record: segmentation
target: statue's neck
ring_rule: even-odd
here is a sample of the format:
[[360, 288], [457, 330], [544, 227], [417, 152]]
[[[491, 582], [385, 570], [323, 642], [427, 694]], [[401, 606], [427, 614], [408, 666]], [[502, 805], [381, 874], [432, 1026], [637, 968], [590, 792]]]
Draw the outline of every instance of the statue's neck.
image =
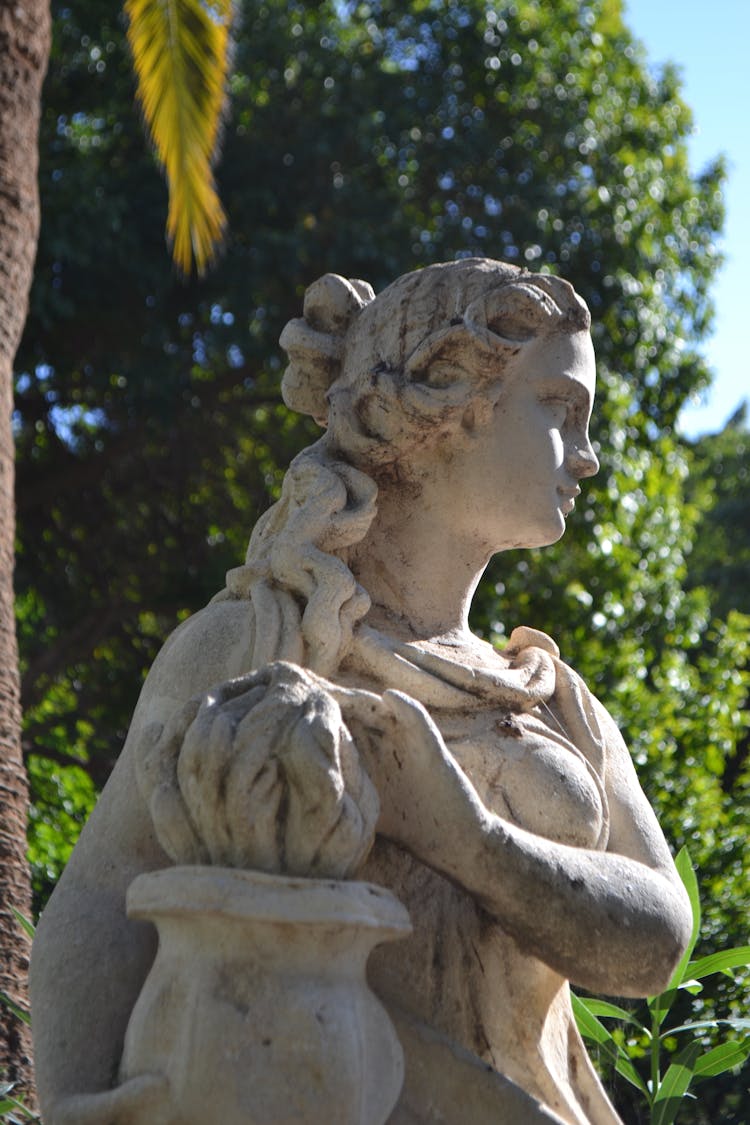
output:
[[417, 503], [404, 503], [397, 494], [378, 499], [378, 514], [364, 540], [351, 551], [349, 564], [357, 580], [371, 597], [374, 615], [385, 615], [389, 620], [389, 631], [396, 630], [403, 640], [443, 639], [447, 642], [460, 643], [470, 638], [468, 618], [472, 597], [488, 561], [487, 549], [480, 545], [461, 541], [452, 534], [445, 512]]

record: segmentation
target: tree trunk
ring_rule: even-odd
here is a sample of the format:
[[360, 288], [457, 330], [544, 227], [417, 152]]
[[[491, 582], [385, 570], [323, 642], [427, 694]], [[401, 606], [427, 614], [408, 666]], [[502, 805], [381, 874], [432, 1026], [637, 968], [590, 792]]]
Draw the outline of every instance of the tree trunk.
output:
[[[50, 17], [48, 0], [0, 0], [0, 989], [15, 1002], [27, 1008], [28, 941], [14, 916], [12, 907], [29, 917], [31, 906], [30, 878], [26, 855], [27, 786], [21, 751], [19, 686], [13, 591], [14, 509], [14, 455], [12, 426], [13, 364], [26, 315], [39, 227], [39, 207], [37, 181], [40, 96], [50, 46]], [[31, 1041], [28, 1029], [5, 1005], [0, 1005], [0, 1074], [28, 1098], [33, 1098]]]

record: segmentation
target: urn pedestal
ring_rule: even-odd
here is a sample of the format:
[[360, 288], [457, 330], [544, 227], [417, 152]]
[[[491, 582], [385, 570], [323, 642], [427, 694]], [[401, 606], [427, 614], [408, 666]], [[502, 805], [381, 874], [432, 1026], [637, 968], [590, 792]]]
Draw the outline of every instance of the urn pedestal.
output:
[[272, 1125], [383, 1125], [397, 1101], [403, 1079], [403, 1055], [391, 1021], [366, 984], [365, 967], [370, 950], [380, 942], [406, 936], [411, 930], [406, 910], [390, 892], [372, 884], [292, 878], [216, 867], [177, 867], [137, 877], [128, 891], [129, 917], [152, 921], [160, 934], [158, 953], [129, 1021], [120, 1070], [120, 1081], [145, 1073], [162, 1073], [170, 1082], [169, 1109], [158, 1125]]

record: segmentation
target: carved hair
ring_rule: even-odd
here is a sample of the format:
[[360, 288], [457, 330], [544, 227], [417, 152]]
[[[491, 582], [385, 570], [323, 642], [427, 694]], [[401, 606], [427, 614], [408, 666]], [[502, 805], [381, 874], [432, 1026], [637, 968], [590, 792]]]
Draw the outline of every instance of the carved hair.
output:
[[591, 323], [587, 307], [567, 282], [553, 276], [532, 274], [507, 264], [484, 259], [469, 259], [433, 266], [401, 277], [375, 298], [368, 284], [328, 274], [307, 290], [303, 318], [289, 322], [280, 339], [290, 361], [282, 383], [283, 399], [291, 408], [311, 415], [330, 430], [329, 445], [369, 474], [379, 466], [400, 460], [417, 443], [434, 440], [438, 433], [458, 428], [468, 405], [490, 404], [489, 386], [498, 398], [506, 375], [522, 363], [525, 346], [533, 339], [563, 332], [587, 331]]
[[468, 259], [434, 266], [401, 277], [376, 297], [367, 283], [327, 274], [307, 290], [302, 317], [288, 323], [279, 339], [290, 360], [281, 385], [286, 404], [329, 427], [325, 437], [295, 458], [285, 477], [281, 499], [258, 522], [251, 538], [245, 566], [227, 575], [227, 596], [252, 598], [257, 628], [253, 668], [278, 658], [303, 664], [323, 675], [333, 675], [350, 646], [355, 625], [366, 613], [371, 602], [344, 561], [347, 548], [363, 540], [375, 514], [376, 480], [383, 484], [383, 470], [406, 458], [409, 451], [446, 433], [459, 434], [468, 407], [487, 412], [502, 394], [503, 382], [523, 368], [524, 351], [534, 339], [589, 330], [589, 309], [566, 281], [486, 259]]

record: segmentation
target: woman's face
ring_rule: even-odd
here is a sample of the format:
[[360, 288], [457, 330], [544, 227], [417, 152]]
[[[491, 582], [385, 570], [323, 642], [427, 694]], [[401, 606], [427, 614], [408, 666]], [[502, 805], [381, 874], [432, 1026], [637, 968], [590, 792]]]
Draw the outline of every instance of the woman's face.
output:
[[587, 331], [536, 339], [524, 347], [523, 358], [507, 376], [490, 418], [472, 428], [470, 414], [465, 423], [465, 442], [440, 458], [438, 473], [451, 516], [451, 529], [476, 541], [488, 555], [508, 548], [544, 546], [557, 541], [565, 531], [565, 520], [574, 507], [579, 481], [598, 472], [599, 464], [589, 441], [588, 428], [594, 395], [595, 371], [593, 347]]

